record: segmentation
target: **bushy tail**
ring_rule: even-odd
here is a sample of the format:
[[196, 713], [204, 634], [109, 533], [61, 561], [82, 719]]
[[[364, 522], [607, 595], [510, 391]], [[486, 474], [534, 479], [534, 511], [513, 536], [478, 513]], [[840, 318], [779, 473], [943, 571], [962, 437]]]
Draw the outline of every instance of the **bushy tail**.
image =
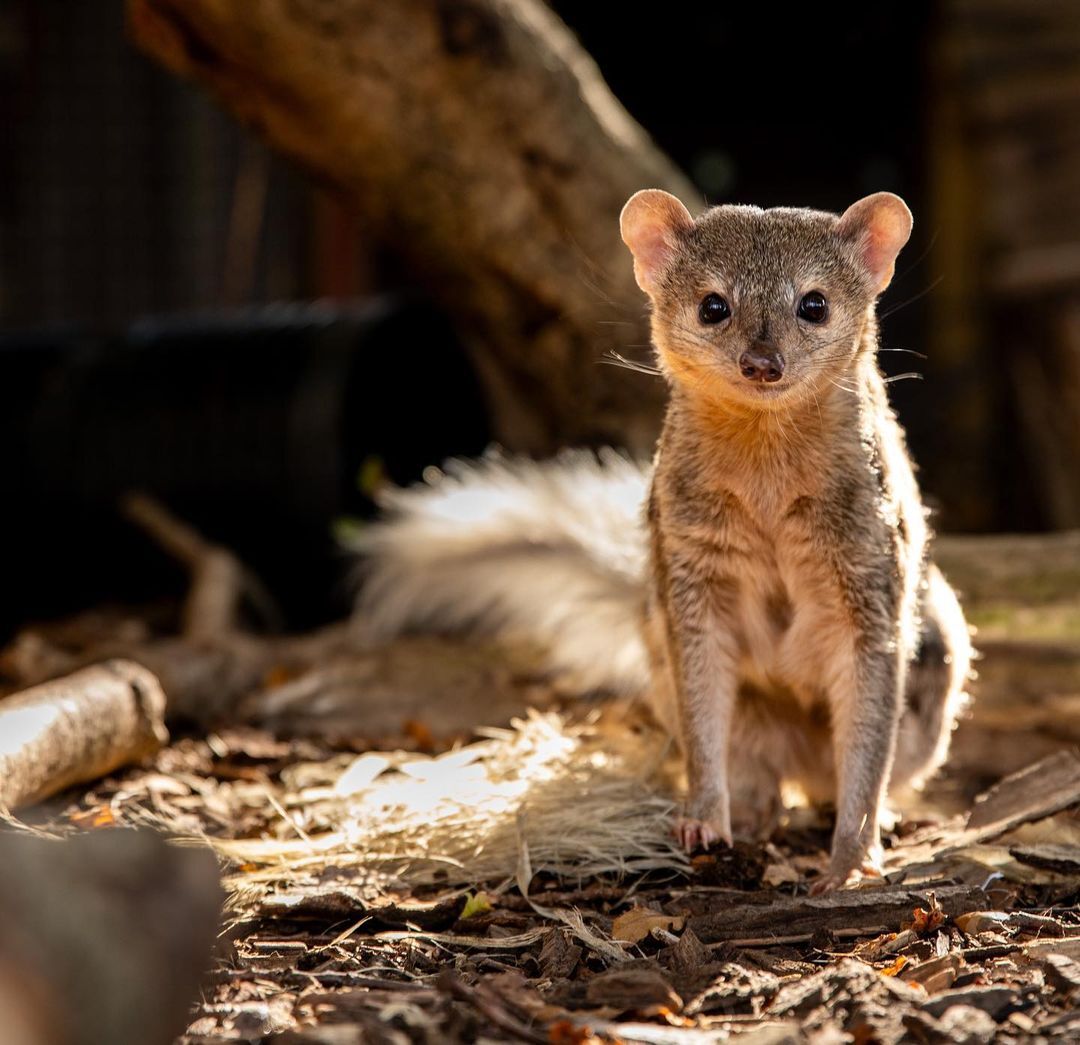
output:
[[646, 554], [643, 503], [647, 488], [647, 468], [613, 452], [568, 451], [545, 463], [490, 455], [476, 462], [451, 461], [436, 483], [389, 491], [383, 498], [384, 519], [362, 530], [356, 544], [366, 559], [365, 579], [357, 610], [369, 635], [384, 640], [407, 630], [476, 631], [525, 638], [548, 649], [552, 670], [569, 675], [581, 689], [639, 693], [648, 681], [648, 664], [641, 634]]

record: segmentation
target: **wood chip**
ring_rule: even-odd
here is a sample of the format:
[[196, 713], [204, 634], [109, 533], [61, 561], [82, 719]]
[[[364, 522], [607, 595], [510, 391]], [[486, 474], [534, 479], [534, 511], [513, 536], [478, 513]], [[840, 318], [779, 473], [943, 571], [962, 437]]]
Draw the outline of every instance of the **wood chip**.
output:
[[1043, 844], [1041, 845], [1017, 845], [1009, 848], [1010, 855], [1019, 862], [1029, 866], [1060, 874], [1071, 875], [1080, 874], [1080, 845], [1066, 845]]
[[[49, 1031], [40, 1041], [87, 1045], [169, 1045], [184, 1029], [218, 930], [223, 896], [215, 860], [207, 851], [174, 847], [150, 830], [99, 830], [60, 840], [7, 831], [0, 834], [0, 1008], [14, 999], [37, 1024], [39, 1016]], [[0, 1024], [0, 1041], [12, 1045], [18, 1025], [15, 1013], [3, 1012], [8, 1021]]]
[[873, 1029], [873, 1037], [885, 1041], [899, 1041], [901, 1037], [900, 1021], [903, 1014], [922, 1001], [923, 995], [919, 989], [894, 977], [884, 977], [871, 967], [853, 958], [844, 958], [818, 972], [784, 985], [765, 1011], [767, 1015], [787, 1019], [800, 1019], [804, 1030], [812, 1032], [831, 1024], [835, 1014], [841, 1014], [845, 1030], [865, 1025]]
[[939, 1018], [926, 1011], [904, 1014], [902, 1021], [910, 1033], [905, 1039], [922, 1042], [936, 1042], [949, 1045], [985, 1045], [996, 1038], [998, 1028], [993, 1018], [984, 1011], [967, 1005], [955, 1004], [944, 1012]]
[[1042, 969], [1047, 983], [1055, 990], [1070, 996], [1080, 988], [1080, 963], [1066, 955], [1058, 954], [1044, 954], [1035, 959], [1036, 964]]
[[693, 975], [712, 960], [712, 955], [708, 948], [702, 943], [692, 929], [686, 927], [676, 944], [667, 948], [664, 955], [673, 973], [678, 976]]
[[1021, 944], [1018, 949], [1028, 956], [1035, 956], [1051, 954], [1059, 954], [1080, 961], [1080, 935], [1061, 939], [1039, 940], [1028, 942]]
[[1049, 816], [1080, 802], [1080, 755], [1075, 748], [1058, 752], [1004, 779], [977, 798], [967, 822], [965, 835], [972, 841], [992, 838], [1022, 824]]
[[639, 1012], [652, 1008], [664, 1008], [677, 1013], [683, 1008], [683, 1001], [676, 993], [660, 969], [654, 965], [627, 963], [601, 973], [590, 980], [586, 989], [586, 998], [590, 1004], [607, 1006], [620, 1011], [634, 1011]]
[[959, 954], [951, 953], [940, 957], [916, 964], [910, 964], [900, 972], [900, 978], [907, 982], [920, 985], [930, 995], [935, 995], [951, 987], [956, 980], [958, 973], [964, 966], [964, 960]]
[[782, 982], [776, 975], [734, 962], [727, 962], [711, 969], [711, 982], [688, 1003], [685, 1010], [687, 1015], [731, 1015], [736, 1014], [759, 1015], [779, 990]]
[[539, 957], [539, 964], [543, 977], [553, 980], [566, 979], [571, 977], [583, 953], [583, 948], [572, 942], [569, 932], [563, 929], [547, 930]]
[[1004, 1016], [1005, 1010], [1019, 1001], [1017, 993], [1011, 986], [975, 986], [941, 992], [923, 1004], [924, 1010], [936, 1016], [941, 1016], [952, 1006], [965, 1006], [977, 1009], [996, 1019]]

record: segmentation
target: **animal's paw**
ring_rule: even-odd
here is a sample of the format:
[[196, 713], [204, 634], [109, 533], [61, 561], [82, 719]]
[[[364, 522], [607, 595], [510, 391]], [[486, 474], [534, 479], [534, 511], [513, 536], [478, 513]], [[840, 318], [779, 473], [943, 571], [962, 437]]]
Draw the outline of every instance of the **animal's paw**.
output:
[[672, 831], [684, 850], [689, 853], [699, 848], [706, 849], [714, 845], [718, 842], [722, 842], [728, 846], [732, 846], [732, 836], [730, 830], [725, 831], [717, 821], [687, 817], [677, 817]]
[[867, 856], [860, 865], [853, 868], [842, 865], [831, 867], [827, 873], [813, 881], [810, 887], [810, 894], [814, 896], [824, 895], [842, 888], [853, 888], [873, 880], [881, 880], [883, 876], [881, 856], [878, 851]]
[[809, 892], [811, 896], [818, 896], [825, 895], [847, 886], [855, 884], [853, 880], [854, 872], [843, 873], [835, 872], [829, 872], [814, 880], [810, 885]]

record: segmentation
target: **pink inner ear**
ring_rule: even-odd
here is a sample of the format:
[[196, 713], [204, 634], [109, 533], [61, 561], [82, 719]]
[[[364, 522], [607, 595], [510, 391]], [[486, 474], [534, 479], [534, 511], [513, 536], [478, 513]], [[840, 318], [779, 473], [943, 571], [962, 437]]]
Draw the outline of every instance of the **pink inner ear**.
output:
[[676, 250], [670, 234], [666, 228], [657, 224], [651, 224], [641, 230], [631, 246], [634, 256], [636, 269], [651, 285], [670, 261]]
[[868, 269], [882, 288], [891, 280], [896, 258], [900, 250], [907, 240], [910, 229], [901, 225], [891, 213], [882, 214], [878, 213], [868, 227], [864, 250], [864, 256]]
[[634, 256], [635, 277], [640, 287], [648, 293], [653, 291], [662, 272], [674, 255], [678, 245], [677, 229], [693, 227], [693, 220], [683, 204], [673, 196], [661, 190], [643, 190], [629, 199], [620, 218], [622, 237]]
[[859, 240], [863, 261], [877, 291], [884, 290], [892, 278], [896, 257], [910, 236], [912, 222], [910, 211], [900, 198], [888, 193], [880, 193], [854, 203], [841, 218], [839, 227], [842, 234]]

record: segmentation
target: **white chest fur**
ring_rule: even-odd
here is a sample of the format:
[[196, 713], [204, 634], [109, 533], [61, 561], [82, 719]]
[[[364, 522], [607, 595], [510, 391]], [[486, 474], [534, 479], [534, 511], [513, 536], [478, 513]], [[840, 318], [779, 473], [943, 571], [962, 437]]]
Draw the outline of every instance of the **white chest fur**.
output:
[[797, 543], [793, 535], [777, 534], [766, 548], [764, 540], [755, 541], [735, 560], [739, 568], [733, 573], [737, 588], [735, 610], [726, 626], [734, 628], [739, 652], [739, 676], [764, 692], [783, 687], [806, 707], [823, 698], [823, 682], [830, 665], [851, 653], [852, 632], [844, 610], [839, 586], [828, 564]]

